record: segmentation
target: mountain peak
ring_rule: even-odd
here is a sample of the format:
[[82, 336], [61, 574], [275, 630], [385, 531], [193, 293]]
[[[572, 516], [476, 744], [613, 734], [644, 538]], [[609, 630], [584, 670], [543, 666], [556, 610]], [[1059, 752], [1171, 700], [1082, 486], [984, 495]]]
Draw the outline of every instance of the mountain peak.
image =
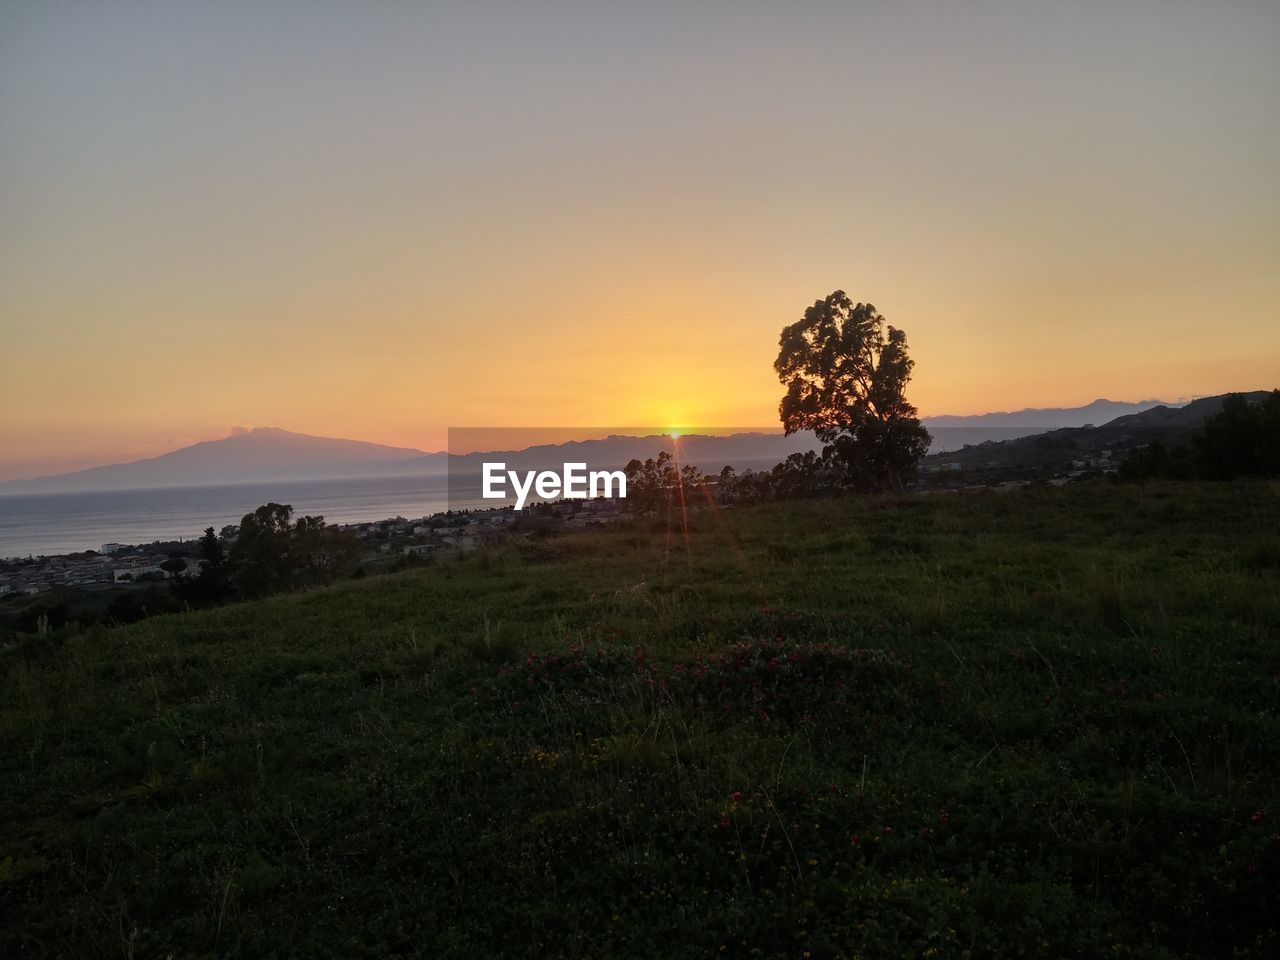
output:
[[284, 480], [343, 478], [391, 474], [404, 465], [429, 455], [420, 450], [338, 438], [320, 437], [268, 426], [249, 428], [233, 428], [229, 436], [195, 443], [155, 457], [125, 463], [106, 465], [65, 474], [0, 484], [3, 492], [63, 492], [85, 490], [138, 489], [155, 487], [212, 485], [227, 483]]

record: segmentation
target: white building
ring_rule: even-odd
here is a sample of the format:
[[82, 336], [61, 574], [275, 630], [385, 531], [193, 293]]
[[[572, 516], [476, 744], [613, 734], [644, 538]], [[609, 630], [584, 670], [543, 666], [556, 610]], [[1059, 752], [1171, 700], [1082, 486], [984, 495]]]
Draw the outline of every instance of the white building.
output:
[[139, 565], [119, 568], [113, 570], [113, 582], [117, 583], [126, 582], [135, 582], [144, 576], [155, 575], [162, 579], [169, 579], [170, 574], [158, 565]]

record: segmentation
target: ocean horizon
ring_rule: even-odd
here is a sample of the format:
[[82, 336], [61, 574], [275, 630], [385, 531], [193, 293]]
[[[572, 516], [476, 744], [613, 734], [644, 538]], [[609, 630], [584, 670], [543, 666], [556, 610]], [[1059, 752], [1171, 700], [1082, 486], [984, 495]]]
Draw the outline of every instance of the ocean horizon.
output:
[[146, 544], [158, 541], [195, 540], [210, 525], [216, 530], [228, 524], [238, 524], [244, 515], [269, 502], [291, 504], [296, 516], [321, 515], [329, 523], [371, 522], [398, 516], [418, 518], [449, 509], [480, 504], [450, 502], [448, 476], [443, 474], [316, 480], [288, 480], [130, 490], [0, 495], [0, 559], [100, 550], [107, 543]]

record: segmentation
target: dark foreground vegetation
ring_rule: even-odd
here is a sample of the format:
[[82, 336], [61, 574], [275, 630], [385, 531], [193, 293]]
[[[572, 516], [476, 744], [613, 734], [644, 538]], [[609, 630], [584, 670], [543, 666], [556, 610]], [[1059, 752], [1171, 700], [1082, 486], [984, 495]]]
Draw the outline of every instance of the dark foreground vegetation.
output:
[[687, 546], [679, 524], [647, 518], [578, 536], [511, 545], [415, 571], [74, 635], [32, 638], [0, 656], [0, 954], [9, 957], [519, 957], [1267, 957], [1280, 946], [1280, 489], [1259, 482], [1080, 487], [766, 504], [692, 516]]
[[1123, 479], [1142, 481], [1153, 479], [1234, 479], [1243, 477], [1280, 478], [1280, 388], [1252, 400], [1241, 394], [1226, 395], [1218, 411], [1204, 420], [1200, 428], [1188, 436], [1186, 443], [1155, 441], [1131, 452], [1122, 465], [1119, 473]]

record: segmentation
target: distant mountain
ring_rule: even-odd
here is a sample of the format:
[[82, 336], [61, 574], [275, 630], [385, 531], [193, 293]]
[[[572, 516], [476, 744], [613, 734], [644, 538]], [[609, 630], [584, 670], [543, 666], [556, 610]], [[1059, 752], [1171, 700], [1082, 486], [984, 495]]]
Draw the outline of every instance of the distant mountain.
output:
[[[52, 493], [215, 485], [248, 482], [331, 479], [438, 474], [450, 469], [479, 475], [483, 461], [502, 460], [510, 470], [560, 470], [564, 462], [584, 461], [596, 469], [619, 469], [632, 459], [655, 457], [663, 449], [676, 452], [670, 435], [621, 436], [534, 446], [527, 449], [456, 456], [348, 440], [310, 436], [274, 428], [259, 428], [217, 440], [201, 442], [157, 457], [52, 476], [0, 483], [0, 494]], [[820, 447], [811, 433], [786, 437], [781, 434], [741, 433], [728, 436], [687, 435], [678, 440], [680, 460], [708, 471], [731, 465], [738, 469], [768, 469], [792, 453]]]
[[[1104, 465], [1117, 462], [1134, 448], [1157, 441], [1169, 445], [1185, 444], [1200, 428], [1206, 418], [1218, 412], [1228, 394], [1197, 399], [1182, 406], [1158, 405], [1140, 412], [1118, 417], [1104, 424], [1056, 429], [1014, 439], [974, 443], [957, 450], [934, 452], [926, 459], [925, 466], [954, 463], [966, 470], [999, 469], [1023, 469], [1032, 470], [1065, 469], [1080, 463]], [[1265, 390], [1243, 393], [1250, 402], [1259, 402], [1268, 395]]]
[[1046, 429], [1105, 424], [1117, 417], [1139, 413], [1158, 406], [1175, 407], [1180, 404], [1157, 400], [1126, 402], [1098, 399], [1084, 406], [1067, 408], [1029, 408], [1014, 412], [997, 412], [968, 416], [943, 415], [923, 418], [925, 425], [931, 427], [990, 427], [1013, 428], [1037, 427]]
[[411, 461], [415, 472], [427, 470], [433, 456], [436, 469], [444, 469], [444, 454], [429, 455], [419, 450], [348, 440], [312, 436], [264, 426], [221, 439], [201, 442], [156, 457], [120, 464], [102, 466], [65, 474], [0, 483], [0, 493], [50, 493], [206, 485], [277, 480], [324, 479], [392, 475], [408, 468]]
[[941, 415], [922, 419], [932, 438], [930, 454], [962, 449], [966, 445], [1005, 441], [1042, 433], [1055, 429], [1104, 424], [1121, 416], [1137, 414], [1159, 406], [1175, 406], [1155, 399], [1132, 403], [1098, 399], [1089, 404], [1071, 408], [1030, 408], [1014, 412], [999, 412], [968, 416]]
[[633, 459], [644, 460], [656, 456], [664, 450], [678, 458], [681, 463], [695, 466], [706, 472], [717, 472], [727, 464], [739, 471], [748, 469], [767, 470], [793, 453], [820, 449], [821, 445], [811, 433], [797, 434], [787, 437], [780, 433], [742, 432], [724, 436], [688, 434], [675, 440], [668, 434], [641, 436], [612, 435], [599, 439], [533, 446], [522, 450], [478, 453], [452, 458], [450, 470], [473, 470], [479, 474], [482, 462], [500, 460], [507, 464], [507, 469], [520, 471], [550, 469], [559, 471], [564, 462], [586, 462], [594, 469], [620, 469]]
[[[32, 479], [0, 482], [0, 494], [51, 493], [211, 485], [231, 483], [423, 475], [461, 469], [479, 475], [481, 462], [502, 459], [510, 470], [559, 469], [564, 462], [582, 461], [597, 469], [618, 469], [634, 458], [642, 460], [678, 448], [669, 435], [628, 436], [614, 435], [592, 440], [534, 446], [526, 449], [459, 456], [350, 440], [312, 436], [265, 426], [193, 445], [152, 458]], [[1083, 430], [1086, 423], [1105, 422], [1092, 436], [1106, 439], [1131, 429], [1145, 434], [1153, 424], [1199, 424], [1205, 409], [1218, 409], [1221, 397], [1196, 402], [1183, 407], [1099, 400], [1079, 408], [1038, 409], [967, 417], [941, 416], [923, 420], [932, 435], [931, 456], [959, 450], [966, 461], [975, 459], [972, 451], [1034, 435], [1055, 437]], [[811, 434], [744, 432], [727, 436], [685, 435], [677, 441], [680, 461], [713, 473], [728, 464], [738, 470], [767, 470], [791, 454], [822, 447]], [[1029, 447], [1007, 447], [999, 456], [1022, 456]], [[1055, 423], [1072, 425], [1055, 430]]]

